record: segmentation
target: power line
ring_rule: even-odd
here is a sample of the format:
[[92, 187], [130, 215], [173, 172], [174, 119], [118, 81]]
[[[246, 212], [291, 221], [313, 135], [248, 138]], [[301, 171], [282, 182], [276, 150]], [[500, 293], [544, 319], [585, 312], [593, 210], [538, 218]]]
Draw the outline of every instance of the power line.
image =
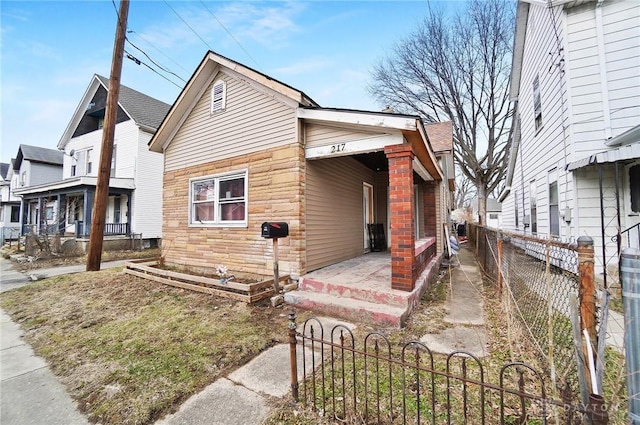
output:
[[156, 71], [155, 69], [139, 59], [134, 56], [129, 52], [125, 50], [126, 57], [131, 60], [138, 65], [143, 65], [161, 77], [174, 85], [180, 89], [184, 88], [183, 87], [177, 84], [165, 76]]
[[245, 53], [256, 65], [259, 70], [261, 67], [258, 63], [252, 56], [243, 46], [233, 35], [224, 25], [202, 0], [199, 0], [202, 4], [212, 16], [227, 33], [230, 37]]
[[133, 30], [128, 30], [127, 33], [132, 33], [139, 37], [143, 40], [159, 53], [179, 67], [184, 71], [188, 73], [190, 72], [190, 71], [186, 69], [179, 63], [174, 60], [159, 49], [156, 47], [148, 40], [140, 34]]
[[[160, 65], [155, 61], [145, 52], [130, 41], [126, 35], [126, 27], [123, 27], [122, 23], [120, 20], [120, 16], [114, 0], [111, 0], [113, 6], [115, 11], [118, 18], [118, 24], [123, 30], [124, 35], [126, 41], [132, 46], [141, 52], [154, 64], [162, 70], [175, 76], [185, 83], [187, 82], [183, 78], [171, 71], [167, 69]], [[130, 53], [128, 51], [124, 50], [127, 58], [131, 60], [138, 65], [143, 65], [164, 79], [173, 84], [180, 89], [183, 88], [165, 76], [161, 74], [147, 64], [143, 62], [134, 56]]]
[[176, 10], [171, 7], [167, 0], [163, 0], [164, 2], [183, 23], [185, 23], [190, 30], [210, 49], [208, 50], [213, 50], [209, 44], [189, 25], [187, 21], [182, 18], [177, 12]]
[[139, 51], [143, 54], [155, 65], [163, 71], [173, 75], [175, 76], [185, 83], [186, 83], [186, 80], [185, 80], [177, 74], [165, 68], [152, 59], [148, 54], [138, 47], [133, 43], [126, 36], [125, 40], [133, 47]]

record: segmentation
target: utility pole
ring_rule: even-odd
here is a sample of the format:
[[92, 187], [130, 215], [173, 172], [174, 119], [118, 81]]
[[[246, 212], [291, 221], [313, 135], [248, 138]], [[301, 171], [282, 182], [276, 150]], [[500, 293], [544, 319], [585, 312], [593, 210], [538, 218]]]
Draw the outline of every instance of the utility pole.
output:
[[96, 189], [90, 234], [86, 271], [96, 271], [100, 269], [108, 195], [114, 136], [117, 113], [121, 74], [129, 6], [129, 0], [121, 0], [117, 23], [106, 107]]

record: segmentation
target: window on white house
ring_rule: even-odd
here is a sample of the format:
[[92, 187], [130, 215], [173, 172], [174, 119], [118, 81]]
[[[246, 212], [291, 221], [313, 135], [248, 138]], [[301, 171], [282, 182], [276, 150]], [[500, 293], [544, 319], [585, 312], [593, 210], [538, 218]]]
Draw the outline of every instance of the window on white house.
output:
[[110, 177], [114, 178], [115, 176], [116, 178], [116, 159], [117, 145], [113, 145], [112, 154], [111, 164], [110, 173]]
[[534, 113], [535, 129], [538, 130], [542, 125], [542, 115], [541, 98], [539, 84], [539, 78], [537, 74], [533, 82], [533, 93]]
[[20, 206], [11, 206], [11, 213], [10, 222], [13, 223], [18, 223], [20, 220]]
[[559, 214], [558, 195], [558, 189], [557, 182], [554, 182], [549, 185], [549, 211], [550, 233], [553, 236], [559, 236], [560, 228]]
[[635, 165], [631, 167], [630, 166], [629, 171], [630, 193], [631, 211], [638, 213], [640, 212], [640, 165]]
[[246, 225], [247, 199], [246, 195], [247, 185], [247, 173], [245, 171], [238, 173], [213, 176], [191, 180], [191, 215], [190, 220], [191, 224], [236, 225]]
[[21, 186], [25, 186], [26, 184], [26, 171], [23, 171], [21, 174], [20, 184]]
[[531, 230], [532, 234], [537, 234], [537, 198], [536, 200], [537, 193], [536, 184], [535, 180], [530, 182], [530, 210]]
[[518, 199], [517, 192], [514, 192], [514, 202], [515, 222], [515, 227], [518, 228], [519, 224], [519, 216], [518, 203]]
[[16, 205], [12, 206], [11, 207], [11, 222], [14, 223], [19, 223], [20, 221], [20, 207]]
[[226, 107], [226, 83], [221, 80], [217, 80], [213, 85], [211, 92], [211, 114], [219, 111], [223, 111]]
[[86, 175], [90, 175], [92, 171], [92, 149], [88, 149], [86, 152]]

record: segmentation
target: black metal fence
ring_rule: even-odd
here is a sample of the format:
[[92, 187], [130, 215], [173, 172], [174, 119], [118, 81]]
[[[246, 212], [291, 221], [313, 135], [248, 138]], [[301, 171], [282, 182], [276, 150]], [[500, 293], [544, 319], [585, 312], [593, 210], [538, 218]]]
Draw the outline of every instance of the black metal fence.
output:
[[[289, 330], [293, 397], [326, 418], [346, 423], [387, 424], [517, 424], [528, 423], [545, 424], [553, 419], [552, 423], [579, 423], [585, 412], [579, 404], [550, 398], [546, 389], [544, 376], [531, 366], [520, 362], [505, 363], [497, 370], [489, 370], [478, 358], [467, 352], [457, 351], [447, 355], [435, 354], [421, 342], [409, 342], [400, 346], [393, 346], [385, 336], [376, 332], [364, 336], [363, 344], [359, 347], [352, 332], [342, 325], [334, 326], [326, 335], [320, 320], [312, 318], [305, 321], [300, 332], [296, 330], [295, 314], [291, 312]], [[302, 371], [300, 378], [297, 371]]]

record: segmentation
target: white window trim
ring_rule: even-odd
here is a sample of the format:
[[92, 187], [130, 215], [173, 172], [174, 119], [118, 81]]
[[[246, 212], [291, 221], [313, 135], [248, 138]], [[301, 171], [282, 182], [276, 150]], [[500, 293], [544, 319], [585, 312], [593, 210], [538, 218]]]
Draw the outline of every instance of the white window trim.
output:
[[[213, 83], [211, 90], [211, 103], [210, 114], [212, 115], [215, 113], [223, 111], [226, 109], [226, 82], [222, 80], [218, 80]], [[216, 95], [216, 89], [221, 87], [221, 91], [217, 97]]]
[[[189, 199], [188, 210], [189, 222], [188, 227], [248, 227], [248, 213], [249, 209], [248, 192], [248, 169], [239, 170], [193, 178], [189, 178]], [[232, 178], [244, 178], [244, 192], [245, 214], [244, 220], [230, 221], [220, 221], [219, 216], [219, 193], [218, 189], [220, 180], [234, 179]], [[215, 181], [214, 200], [214, 220], [205, 222], [194, 221], [194, 207], [193, 198], [194, 194], [193, 189], [195, 183], [202, 181], [212, 179]]]

